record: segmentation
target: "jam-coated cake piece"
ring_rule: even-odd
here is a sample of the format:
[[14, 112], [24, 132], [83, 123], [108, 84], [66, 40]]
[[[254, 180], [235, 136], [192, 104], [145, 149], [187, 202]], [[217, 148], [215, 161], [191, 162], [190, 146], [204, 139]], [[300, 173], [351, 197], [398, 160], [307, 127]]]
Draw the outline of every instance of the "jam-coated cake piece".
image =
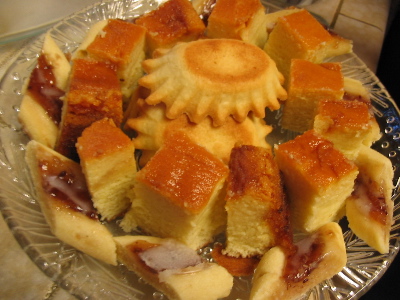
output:
[[251, 289], [250, 300], [273, 300], [278, 299], [293, 300], [301, 298], [308, 290], [339, 273], [345, 266], [347, 261], [346, 250], [341, 228], [337, 223], [331, 222], [321, 227], [312, 234], [296, 243], [296, 250], [291, 252], [286, 251], [284, 247], [274, 247], [264, 255], [256, 269], [253, 279], [253, 285]]
[[394, 204], [391, 198], [393, 187], [393, 179], [394, 173], [390, 159], [373, 149], [366, 146], [364, 146], [355, 161], [360, 173], [357, 178], [355, 189], [351, 196], [346, 201], [346, 215], [349, 222], [349, 226], [358, 237], [364, 240], [367, 244], [383, 254], [389, 252], [389, 244], [390, 232], [393, 220], [393, 208]]
[[29, 167], [33, 182], [37, 195], [37, 199], [43, 214], [53, 234], [62, 241], [91, 256], [109, 264], [117, 265], [116, 252], [116, 246], [112, 235], [105, 225], [100, 222], [89, 193], [83, 173], [79, 164], [65, 157], [51, 149], [35, 141], [30, 141], [27, 146], [26, 161]]
[[23, 129], [28, 135], [30, 139], [35, 140], [51, 148], [55, 147], [62, 110], [63, 103], [62, 99], [67, 88], [68, 77], [70, 72], [71, 66], [66, 56], [59, 47], [49, 33], [46, 33], [40, 55], [37, 64], [31, 73], [26, 83], [24, 96], [22, 100], [18, 117]]
[[170, 300], [215, 300], [223, 298], [229, 295], [233, 285], [233, 277], [222, 267], [215, 263], [203, 261], [196, 251], [173, 239], [165, 239], [149, 236], [127, 236], [114, 237], [117, 247], [117, 252], [118, 260], [122, 263], [130, 270], [134, 272], [155, 288], [166, 295]]

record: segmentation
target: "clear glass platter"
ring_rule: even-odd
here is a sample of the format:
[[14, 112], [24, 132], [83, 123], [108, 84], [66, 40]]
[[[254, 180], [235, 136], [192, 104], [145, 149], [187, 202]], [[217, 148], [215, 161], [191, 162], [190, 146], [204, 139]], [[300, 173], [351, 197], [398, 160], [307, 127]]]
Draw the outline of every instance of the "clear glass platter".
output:
[[[0, 83], [0, 207], [4, 218], [18, 242], [36, 265], [57, 284], [79, 298], [86, 299], [163, 299], [163, 296], [121, 265], [114, 267], [100, 262], [76, 250], [53, 236], [40, 210], [24, 158], [25, 148], [28, 138], [21, 129], [18, 119], [19, 106], [22, 99], [23, 85], [35, 65], [42, 46], [43, 35], [29, 44], [10, 66]], [[382, 256], [359, 239], [342, 223], [347, 251], [348, 263], [340, 273], [312, 289], [303, 299], [358, 299], [376, 282], [380, 279], [398, 253], [400, 244], [400, 204], [399, 200], [400, 156], [400, 120], [399, 111], [393, 100], [379, 80], [355, 54], [349, 54], [335, 59], [342, 62], [344, 75], [360, 80], [371, 92], [371, 97], [376, 117], [381, 127], [382, 138], [372, 146], [392, 160], [395, 171], [393, 198], [395, 202], [394, 217], [390, 240], [390, 252]], [[50, 33], [63, 51], [72, 52], [76, 49], [90, 27], [99, 20], [111, 18], [131, 19], [157, 7], [161, 1], [151, 0], [111, 0], [94, 5], [63, 20], [50, 29]], [[269, 124], [273, 123], [275, 128], [273, 132], [268, 138], [271, 143], [278, 143], [291, 139], [293, 135], [280, 129], [278, 124], [279, 112], [267, 115]], [[228, 299], [248, 299], [252, 278], [236, 278], [233, 290]], [[117, 224], [107, 224], [114, 234], [122, 234]], [[266, 1], [262, 1], [268, 9], [273, 9]], [[209, 249], [203, 249], [205, 256]]]

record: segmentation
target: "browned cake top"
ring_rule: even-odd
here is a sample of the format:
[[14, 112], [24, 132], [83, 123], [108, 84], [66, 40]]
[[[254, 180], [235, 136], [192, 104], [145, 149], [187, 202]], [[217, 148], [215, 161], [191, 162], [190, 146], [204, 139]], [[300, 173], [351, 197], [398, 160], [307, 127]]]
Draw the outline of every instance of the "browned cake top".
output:
[[146, 29], [140, 26], [124, 21], [116, 19], [111, 19], [106, 26], [102, 29], [102, 33], [98, 35], [94, 40], [87, 48], [87, 52], [99, 59], [103, 60], [107, 60], [115, 64], [119, 65], [123, 63], [128, 63], [128, 62], [133, 51], [144, 37]]
[[161, 5], [158, 9], [144, 15], [136, 20], [135, 23], [146, 28], [151, 39], [156, 40], [159, 46], [169, 44], [177, 41], [189, 34], [197, 34], [199, 37], [204, 31], [206, 27], [194, 9], [191, 3], [187, 0], [170, 0]]
[[208, 24], [215, 22], [221, 24], [227, 25], [232, 28], [237, 28], [241, 26], [246, 26], [253, 16], [257, 11], [264, 8], [259, 0], [218, 0], [215, 5], [208, 20]]
[[331, 93], [343, 95], [344, 91], [344, 81], [341, 69], [341, 63], [327, 63], [317, 64], [301, 59], [293, 59], [291, 65], [290, 75], [289, 96], [298, 91], [315, 92], [317, 91], [322, 93], [325, 97], [327, 93]]
[[78, 138], [77, 146], [80, 159], [86, 160], [94, 158], [100, 158], [109, 155], [115, 154], [117, 152], [126, 151], [132, 151], [132, 158], [134, 154], [133, 144], [131, 140], [120, 128], [116, 127], [112, 120], [106, 118], [95, 122], [84, 130], [81, 137]]
[[84, 129], [96, 121], [107, 117], [113, 120], [116, 126], [120, 126], [122, 119], [122, 95], [116, 71], [113, 65], [103, 62], [81, 59], [76, 59], [73, 63], [71, 74], [70, 87], [66, 95], [63, 115], [60, 134], [55, 149], [62, 154], [73, 159], [77, 159], [75, 144]]
[[277, 150], [277, 154], [280, 160], [284, 160], [285, 162], [291, 169], [299, 172], [313, 184], [316, 186], [323, 187], [327, 186], [337, 181], [344, 176], [357, 169], [357, 167], [350, 161], [338, 150], [334, 148], [333, 143], [323, 138], [316, 135], [312, 129], [299, 136], [294, 139], [280, 145]]
[[266, 222], [276, 237], [276, 244], [281, 245], [287, 249], [292, 249], [293, 245], [292, 233], [289, 220], [289, 213], [288, 204], [283, 189], [283, 185], [280, 174], [280, 171], [270, 149], [247, 145], [233, 147], [229, 164], [230, 173], [228, 178], [227, 191], [227, 201], [240, 201], [241, 197], [250, 196], [264, 204], [262, 206], [269, 205], [264, 217]]
[[146, 165], [142, 170], [138, 172], [137, 180], [145, 184], [169, 199], [175, 205], [191, 213], [199, 213], [208, 203], [217, 185], [227, 175], [228, 170], [225, 164], [202, 147], [194, 143], [181, 133], [175, 133], [167, 138], [164, 145]]
[[[71, 79], [69, 89], [69, 93], [73, 92], [77, 92], [85, 94], [90, 94], [94, 96], [86, 99], [94, 104], [95, 104], [105, 99], [98, 99], [97, 94], [104, 92], [108, 95], [108, 91], [120, 91], [120, 86], [119, 81], [116, 75], [116, 69], [114, 65], [94, 60], [84, 59], [77, 59], [73, 61], [71, 75]], [[70, 103], [80, 102], [80, 99], [70, 99]]]
[[257, 197], [261, 201], [271, 202], [271, 200], [282, 202], [283, 200], [283, 193], [281, 184], [281, 180], [278, 167], [273, 157], [270, 149], [247, 145], [236, 147], [232, 149], [229, 165], [230, 173], [228, 184], [229, 196], [230, 194], [229, 201], [233, 201], [238, 199], [244, 195], [250, 195], [254, 196], [261, 195], [261, 197]]
[[288, 33], [289, 31], [297, 41], [302, 44], [308, 49], [316, 49], [323, 46], [328, 42], [332, 42], [333, 38], [329, 32], [306, 10], [301, 10], [301, 11], [282, 17], [278, 19], [278, 24], [285, 27]]
[[243, 83], [253, 82], [258, 78], [265, 75], [268, 69], [272, 67], [265, 52], [256, 46], [240, 41], [228, 39], [210, 39], [193, 42], [185, 49], [184, 57], [186, 65], [192, 74], [202, 80], [206, 80], [213, 83], [220, 89], [225, 88], [232, 88], [232, 86], [241, 87]]
[[357, 101], [335, 100], [330, 101], [324, 101], [320, 102], [318, 112], [322, 116], [330, 117], [328, 118], [333, 122], [330, 126], [330, 130], [339, 130], [343, 131], [356, 130], [365, 130], [369, 128], [369, 122], [371, 121], [371, 117], [368, 104], [364, 102]]

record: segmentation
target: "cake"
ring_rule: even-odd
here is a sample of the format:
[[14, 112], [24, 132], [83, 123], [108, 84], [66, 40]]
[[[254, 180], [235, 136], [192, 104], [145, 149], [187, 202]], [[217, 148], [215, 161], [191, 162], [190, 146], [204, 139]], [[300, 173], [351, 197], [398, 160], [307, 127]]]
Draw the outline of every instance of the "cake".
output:
[[147, 31], [147, 52], [149, 56], [152, 56], [153, 51], [158, 48], [170, 48], [180, 42], [186, 42], [196, 40], [204, 35], [205, 26], [189, 0], [168, 0], [160, 5], [158, 8], [148, 13], [141, 16], [135, 20], [136, 24], [144, 27]]
[[228, 39], [203, 39], [196, 41], [180, 44], [169, 50], [163, 51], [161, 55], [154, 59], [145, 60], [142, 65], [147, 74], [139, 80], [140, 85], [150, 89], [152, 93], [144, 100], [151, 105], [162, 103], [166, 104], [166, 117], [173, 119], [184, 113], [188, 115], [191, 122], [198, 123], [208, 116], [212, 117], [214, 126], [221, 126], [231, 114], [238, 122], [243, 122], [251, 110], [255, 117], [264, 118], [266, 106], [274, 111], [280, 107], [280, 100], [285, 100], [287, 95], [281, 84], [283, 79], [275, 64], [264, 51], [256, 46], [238, 40]]
[[27, 144], [26, 153], [26, 161], [29, 167], [33, 183], [35, 187], [37, 199], [43, 214], [52, 232], [58, 239], [87, 254], [95, 258], [112, 265], [117, 265], [116, 254], [116, 247], [112, 235], [105, 226], [99, 220], [86, 185], [85, 178], [82, 172], [79, 164], [63, 156], [51, 149], [33, 140]]
[[226, 246], [223, 253], [234, 257], [246, 257], [261, 256], [275, 245], [282, 245], [289, 248], [292, 244], [292, 238], [293, 234], [289, 222], [289, 213], [280, 176], [280, 172], [270, 149], [246, 145], [233, 147], [229, 165], [230, 173], [227, 182], [227, 192], [225, 208], [227, 212]]
[[283, 109], [281, 124], [283, 128], [298, 132], [304, 132], [313, 128], [314, 118], [317, 113], [319, 102], [323, 100], [339, 100], [343, 98], [344, 92], [344, 81], [340, 63], [327, 63], [317, 64], [301, 59], [293, 59], [291, 63], [290, 73], [288, 85], [288, 96]]
[[68, 60], [49, 33], [46, 33], [40, 55], [36, 66], [32, 71], [26, 85], [18, 116], [24, 130], [32, 140], [35, 140], [53, 149], [56, 142], [58, 129], [61, 117], [61, 110], [63, 103], [62, 99], [67, 88], [67, 82], [70, 70], [70, 64]]
[[136, 135], [133, 141], [136, 149], [140, 149], [142, 153], [140, 161], [141, 165], [145, 163], [164, 143], [165, 136], [173, 132], [182, 131], [192, 140], [196, 143], [204, 147], [225, 163], [228, 164], [231, 151], [235, 144], [239, 143], [269, 148], [265, 138], [272, 130], [271, 126], [266, 125], [264, 120], [250, 115], [242, 122], [235, 121], [232, 117], [228, 117], [225, 123], [217, 128], [213, 126], [211, 118], [207, 118], [197, 124], [190, 122], [187, 116], [183, 114], [175, 119], [168, 119], [165, 115], [165, 107], [161, 104], [152, 106], [147, 104], [142, 100], [138, 101], [139, 110], [138, 117], [127, 119], [127, 126], [135, 131]]
[[148, 236], [121, 236], [113, 238], [117, 245], [117, 250], [118, 260], [124, 264], [129, 270], [133, 271], [151, 285], [161, 292], [171, 300], [187, 300], [191, 299], [196, 300], [215, 300], [226, 297], [229, 295], [233, 285], [233, 277], [222, 267], [214, 263], [206, 262], [192, 249], [172, 239], [164, 239]]
[[76, 160], [78, 157], [75, 146], [77, 139], [82, 133], [83, 130], [94, 122], [102, 119], [106, 117], [112, 119], [117, 126], [120, 126], [122, 119], [122, 94], [118, 78], [114, 67], [108, 63], [86, 59], [75, 59], [73, 62], [68, 90], [65, 96], [62, 117], [58, 136], [55, 147], [55, 150], [63, 155]]
[[272, 12], [267, 13], [265, 17], [266, 17], [266, 23], [267, 33], [269, 34], [274, 28], [279, 18], [282, 17], [289, 15], [293, 13], [299, 12], [302, 9], [292, 6], [291, 7], [287, 7], [287, 8]]
[[316, 134], [314, 131], [310, 130], [292, 140], [275, 147], [275, 154], [278, 165], [283, 174], [284, 183], [288, 196], [288, 200], [290, 204], [291, 223], [295, 231], [313, 232], [323, 225], [336, 220], [338, 214], [345, 204], [346, 199], [351, 195], [358, 172], [356, 165], [348, 159], [338, 150], [334, 147], [333, 143]]
[[355, 100], [340, 100], [328, 101], [324, 100], [319, 103], [317, 114], [314, 123], [314, 131], [325, 138], [333, 142], [334, 146], [342, 152], [347, 157], [352, 160], [356, 158], [360, 150], [363, 145], [371, 146], [372, 143], [380, 138], [380, 130], [375, 118], [370, 112], [369, 106], [367, 103]]
[[99, 24], [95, 24], [86, 36], [81, 45], [75, 53], [73, 58], [91, 58], [95, 60], [107, 62], [115, 65], [117, 70], [117, 75], [121, 85], [122, 94], [124, 95], [125, 102], [127, 102], [132, 94], [137, 85], [137, 81], [143, 74], [141, 63], [145, 58], [146, 29], [133, 23], [118, 19], [110, 19], [106, 21], [100, 21]]
[[137, 168], [134, 154], [135, 150], [132, 140], [119, 128], [115, 126], [114, 122], [110, 119], [106, 118], [95, 122], [83, 130], [82, 135], [78, 138], [76, 146], [80, 161], [81, 166], [95, 207], [101, 216], [102, 220], [111, 220], [123, 215], [130, 205], [130, 201], [127, 195], [128, 191], [133, 187], [133, 183]]
[[167, 137], [164, 144], [151, 159], [136, 175], [131, 208], [122, 221], [120, 226], [127, 232], [139, 228], [147, 234], [167, 238], [174, 238], [192, 248], [197, 249], [212, 241], [215, 236], [224, 230], [226, 223], [226, 214], [224, 210], [224, 186], [228, 171], [227, 166], [204, 148], [194, 143], [182, 133], [178, 132]]
[[280, 72], [288, 79], [291, 60], [296, 58], [310, 61], [317, 64], [322, 63], [325, 59], [352, 52], [352, 42], [328, 31], [305, 9], [301, 10], [278, 18], [276, 23], [269, 35], [266, 43], [264, 49], [276, 63]]
[[332, 222], [323, 226], [310, 236], [296, 243], [297, 251], [289, 254], [281, 247], [274, 247], [263, 256], [257, 268], [253, 277], [253, 283], [249, 300], [272, 300], [279, 299], [292, 300], [299, 299], [313, 287], [329, 279], [342, 270], [345, 266], [347, 261], [346, 250], [340, 226], [336, 223]]
[[382, 154], [371, 148], [364, 146], [355, 161], [359, 169], [359, 174], [357, 178], [354, 192], [346, 201], [346, 214], [349, 224], [349, 226], [356, 235], [363, 240], [370, 246], [382, 254], [389, 252], [389, 242], [391, 226], [393, 221], [393, 202], [391, 198], [393, 187], [393, 168], [390, 160]]
[[207, 38], [228, 38], [241, 40], [255, 45], [261, 48], [264, 46], [267, 39], [265, 9], [260, 0], [217, 0], [208, 19], [206, 34]]

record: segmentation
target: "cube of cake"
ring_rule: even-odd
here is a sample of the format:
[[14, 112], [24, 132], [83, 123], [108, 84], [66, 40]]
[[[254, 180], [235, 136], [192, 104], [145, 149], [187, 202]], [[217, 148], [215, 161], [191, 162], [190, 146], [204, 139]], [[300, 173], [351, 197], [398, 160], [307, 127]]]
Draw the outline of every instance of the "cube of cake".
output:
[[141, 63], [145, 58], [145, 45], [146, 29], [142, 27], [129, 22], [117, 19], [111, 19], [106, 21], [101, 21], [93, 26], [76, 52], [74, 58], [90, 58], [97, 60], [111, 63], [115, 65], [117, 69], [117, 75], [121, 85], [121, 89], [126, 102], [137, 86], [137, 81], [143, 74]]
[[112, 119], [117, 126], [120, 126], [122, 119], [122, 95], [118, 78], [114, 67], [108, 63], [83, 59], [75, 59], [72, 66], [69, 88], [65, 97], [59, 135], [56, 144], [55, 149], [63, 155], [73, 159], [78, 159], [75, 145], [77, 138], [81, 135], [83, 130], [94, 122], [102, 119], [106, 117]]
[[101, 216], [103, 220], [111, 220], [123, 214], [130, 207], [130, 201], [127, 195], [128, 191], [133, 187], [133, 182], [136, 171], [136, 163], [134, 155], [135, 149], [132, 141], [121, 129], [116, 127], [113, 121], [109, 119], [104, 119], [95, 122], [84, 130], [81, 137], [78, 138], [76, 147], [80, 159], [80, 163], [95, 207]]
[[26, 85], [24, 96], [22, 100], [18, 116], [24, 130], [30, 138], [39, 142], [51, 148], [55, 146], [58, 132], [58, 128], [61, 118], [61, 111], [63, 104], [62, 98], [67, 88], [67, 84], [69, 73], [71, 68], [68, 59], [58, 46], [48, 32], [45, 36], [41, 52], [36, 66], [31, 73]]
[[302, 10], [278, 18], [277, 22], [270, 34], [264, 49], [276, 63], [279, 69], [287, 79], [289, 74], [291, 59], [297, 58], [307, 60], [318, 64], [323, 62], [326, 58], [352, 52], [352, 42], [328, 31], [306, 10]]
[[206, 33], [207, 37], [212, 38], [225, 38], [238, 39], [253, 44], [262, 48], [265, 44], [267, 37], [265, 11], [264, 7], [259, 0], [218, 0], [215, 4], [209, 17]]
[[27, 144], [26, 157], [26, 161], [29, 167], [37, 195], [39, 204], [43, 214], [53, 234], [62, 241], [93, 257], [109, 264], [117, 265], [116, 252], [116, 246], [111, 233], [99, 220], [89, 193], [87, 189], [85, 178], [82, 172], [79, 164], [63, 156], [51, 149], [35, 141], [31, 141]]
[[321, 101], [318, 108], [318, 113], [315, 118], [314, 125], [315, 132], [327, 139], [333, 142], [334, 146], [345, 154], [349, 159], [353, 160], [357, 157], [358, 153], [363, 145], [371, 146], [372, 142], [380, 138], [380, 129], [374, 117], [370, 112], [368, 103], [352, 100], [336, 100], [334, 101]]
[[341, 65], [338, 63], [331, 63], [315, 64], [305, 60], [297, 59], [293, 59], [291, 63], [290, 76], [288, 84], [288, 97], [284, 105], [281, 123], [282, 127], [297, 132], [303, 132], [313, 128], [314, 118], [317, 112], [318, 105], [321, 100], [338, 100], [343, 98], [344, 92], [344, 83], [343, 76], [341, 72]]
[[356, 165], [345, 157], [340, 151], [333, 147], [333, 143], [319, 136], [310, 130], [292, 140], [275, 147], [276, 160], [283, 174], [284, 182], [288, 195], [290, 206], [290, 212], [291, 220], [294, 230], [309, 232], [313, 232], [323, 225], [336, 220], [338, 212], [344, 207], [345, 201], [352, 193], [358, 172]]
[[137, 227], [151, 235], [174, 238], [186, 244], [193, 249], [199, 248], [212, 241], [213, 237], [224, 229], [226, 222], [226, 214], [224, 208], [224, 185], [228, 172], [227, 166], [204, 148], [194, 143], [182, 133], [178, 132], [167, 137], [163, 146], [141, 170], [137, 172], [135, 185], [133, 190], [135, 195], [133, 199], [131, 208], [122, 221], [121, 226], [126, 232]]
[[186, 42], [196, 40], [204, 34], [205, 26], [189, 0], [169, 0], [162, 4], [156, 9], [136, 19], [135, 23], [144, 27], [147, 31], [147, 52], [149, 56], [152, 56], [153, 51], [158, 48], [170, 48], [179, 42]]
[[346, 200], [346, 215], [349, 222], [349, 226], [358, 237], [364, 240], [367, 244], [383, 254], [389, 252], [389, 244], [390, 232], [393, 219], [393, 202], [391, 198], [393, 186], [393, 178], [394, 174], [391, 162], [387, 157], [373, 149], [364, 146], [360, 152], [355, 162], [358, 167], [360, 172], [356, 181], [355, 192]]
[[168, 299], [185, 300], [191, 299], [196, 300], [202, 299], [206, 300], [221, 299], [229, 295], [233, 285], [233, 277], [222, 267], [214, 263], [206, 262], [192, 249], [183, 244], [171, 239], [164, 239], [148, 236], [121, 236], [114, 238], [117, 246], [117, 252], [118, 260], [124, 264], [129, 270], [133, 271], [148, 283], [168, 297]]
[[292, 243], [292, 233], [289, 222], [289, 215], [279, 171], [270, 149], [245, 145], [233, 148], [229, 164], [230, 172], [227, 183], [227, 192], [225, 208], [227, 212], [227, 222], [225, 254], [235, 257], [242, 257], [261, 256], [270, 248], [277, 245], [282, 245], [289, 247]]
[[251, 289], [250, 300], [271, 300], [280, 299], [291, 300], [300, 299], [308, 290], [339, 273], [345, 266], [347, 261], [346, 250], [341, 228], [337, 223], [332, 222], [323, 226], [310, 236], [296, 243], [298, 251], [288, 254], [284, 248], [280, 247], [274, 247], [264, 255], [255, 272], [253, 279], [253, 285]]

